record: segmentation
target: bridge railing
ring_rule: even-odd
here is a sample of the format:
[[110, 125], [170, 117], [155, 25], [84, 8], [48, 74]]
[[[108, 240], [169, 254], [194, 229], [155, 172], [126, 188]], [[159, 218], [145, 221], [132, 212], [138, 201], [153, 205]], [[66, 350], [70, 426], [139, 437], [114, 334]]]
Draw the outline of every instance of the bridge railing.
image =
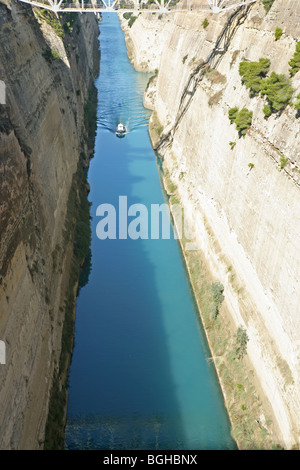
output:
[[216, 13], [223, 10], [228, 10], [245, 4], [253, 3], [258, 0], [72, 0], [19, 0], [35, 6], [52, 10], [57, 12], [78, 11], [84, 12], [91, 11], [97, 11], [101, 12], [110, 11], [120, 12], [149, 11], [155, 12], [158, 11], [162, 12], [181, 11], [204, 11]]

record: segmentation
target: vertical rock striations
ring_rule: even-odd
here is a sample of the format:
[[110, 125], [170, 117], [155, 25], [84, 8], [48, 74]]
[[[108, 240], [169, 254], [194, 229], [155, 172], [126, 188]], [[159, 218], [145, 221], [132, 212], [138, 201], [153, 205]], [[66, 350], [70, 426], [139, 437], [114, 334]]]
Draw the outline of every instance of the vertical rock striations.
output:
[[[0, 339], [6, 343], [6, 365], [0, 366], [0, 449], [43, 449], [50, 396], [55, 377], [59, 391], [66, 381], [68, 358], [62, 363], [62, 334], [68, 309], [73, 305], [71, 318], [74, 313], [77, 278], [69, 279], [74, 270], [73, 243], [77, 236], [77, 268], [87, 252], [82, 250], [76, 227], [78, 214], [85, 204], [87, 191], [84, 181], [84, 171], [88, 166], [89, 156], [92, 150], [92, 138], [87, 127], [95, 110], [93, 83], [98, 73], [99, 62], [98, 25], [95, 15], [80, 15], [68, 14], [60, 19], [53, 15], [12, 0], [0, 0], [0, 79], [6, 83], [6, 106], [0, 106], [0, 285]], [[69, 344], [69, 348], [72, 342], [72, 322], [69, 316]], [[62, 421], [63, 408], [57, 418]]]

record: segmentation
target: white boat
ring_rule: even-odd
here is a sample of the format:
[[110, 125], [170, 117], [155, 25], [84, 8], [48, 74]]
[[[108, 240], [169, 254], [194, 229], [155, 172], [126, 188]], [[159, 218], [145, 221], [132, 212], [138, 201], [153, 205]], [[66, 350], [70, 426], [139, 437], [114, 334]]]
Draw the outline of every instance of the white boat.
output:
[[121, 123], [119, 123], [117, 127], [116, 132], [115, 132], [117, 137], [124, 137], [126, 133], [126, 127]]

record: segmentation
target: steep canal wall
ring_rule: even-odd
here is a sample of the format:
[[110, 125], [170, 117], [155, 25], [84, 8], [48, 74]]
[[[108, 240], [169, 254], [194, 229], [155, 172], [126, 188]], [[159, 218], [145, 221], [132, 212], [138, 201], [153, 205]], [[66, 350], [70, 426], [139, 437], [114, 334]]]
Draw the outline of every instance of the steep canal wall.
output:
[[[0, 0], [0, 79], [6, 83], [6, 104], [0, 106], [0, 338], [6, 344], [6, 364], [0, 366], [0, 449], [39, 449], [44, 447], [46, 425], [51, 392], [52, 409], [48, 421], [48, 447], [60, 439], [66, 398], [65, 385], [69, 356], [61, 353], [72, 347], [74, 310], [79, 269], [89, 245], [88, 228], [89, 221], [85, 175], [93, 145], [93, 133], [89, 133], [90, 123], [95, 117], [95, 93], [92, 86], [98, 72], [99, 63], [98, 24], [95, 15], [68, 15], [59, 18], [54, 15], [12, 0]], [[85, 240], [81, 237], [84, 223], [87, 235]], [[81, 227], [78, 229], [78, 213], [81, 219]]]
[[[290, 76], [290, 63], [300, 36], [299, 23], [300, 5], [293, 0], [276, 0], [267, 15], [261, 2], [245, 9], [218, 15], [194, 13], [181, 13], [166, 15], [142, 14], [133, 23], [121, 18], [127, 42], [128, 54], [136, 68], [154, 73], [145, 97], [145, 105], [154, 110], [150, 124], [150, 133], [153, 145], [163, 160], [166, 187], [171, 195], [170, 203], [181, 201], [198, 250], [185, 253], [190, 274], [233, 426], [233, 434], [241, 448], [270, 447], [275, 444], [287, 448], [299, 447], [300, 426], [298, 410], [300, 405], [299, 354], [300, 258], [298, 246], [300, 229], [299, 206], [299, 114], [292, 103], [296, 103], [300, 88], [299, 72]], [[260, 58], [270, 59], [269, 77], [272, 72], [290, 77], [293, 94], [280, 112], [274, 112], [268, 117], [262, 109], [269, 102], [258, 93], [251, 97], [239, 74], [240, 62], [258, 62]], [[252, 112], [252, 122], [243, 138], [228, 118], [228, 111], [234, 107], [245, 108]], [[215, 322], [212, 317], [213, 306], [210, 285], [217, 281], [224, 287], [224, 299]], [[240, 360], [234, 358], [237, 346], [236, 332], [242, 326], [248, 337], [247, 356]], [[275, 28], [281, 28], [282, 36], [275, 37]]]

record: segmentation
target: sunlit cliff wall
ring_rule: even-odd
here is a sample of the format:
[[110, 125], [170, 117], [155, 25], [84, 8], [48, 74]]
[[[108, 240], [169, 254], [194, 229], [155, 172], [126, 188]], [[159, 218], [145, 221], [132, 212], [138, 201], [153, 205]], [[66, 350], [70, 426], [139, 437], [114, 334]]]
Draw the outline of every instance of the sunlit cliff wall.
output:
[[[300, 290], [299, 286], [300, 260], [299, 242], [300, 226], [299, 206], [300, 122], [295, 108], [290, 104], [282, 113], [273, 114], [266, 120], [262, 111], [265, 101], [261, 96], [251, 98], [239, 75], [239, 64], [242, 60], [257, 61], [261, 58], [271, 59], [271, 71], [289, 76], [289, 63], [300, 37], [300, 3], [294, 0], [276, 0], [267, 16], [261, 1], [248, 8], [217, 15], [205, 13], [180, 13], [169, 15], [140, 15], [131, 28], [123, 18], [122, 24], [127, 40], [129, 57], [137, 68], [158, 73], [148, 88], [145, 100], [146, 105], [154, 110], [150, 131], [153, 144], [158, 150], [177, 192], [193, 231], [197, 246], [203, 255], [212, 277], [224, 285], [225, 304], [230, 314], [234, 333], [241, 324], [249, 336], [248, 349], [249, 368], [253, 367], [260, 394], [264, 395], [272, 412], [273, 426], [277, 441], [287, 448], [299, 445], [300, 427], [299, 413], [300, 405], [300, 319]], [[235, 106], [253, 111], [252, 124], [245, 137], [239, 137], [234, 125], [229, 124], [228, 111]], [[292, 79], [295, 99], [300, 90], [300, 71]], [[283, 36], [276, 41], [274, 35], [276, 27], [282, 27]], [[287, 160], [287, 165], [281, 168], [280, 159], [283, 155]], [[205, 17], [209, 23], [207, 27], [202, 27]], [[159, 146], [160, 140], [165, 138], [164, 143]]]

